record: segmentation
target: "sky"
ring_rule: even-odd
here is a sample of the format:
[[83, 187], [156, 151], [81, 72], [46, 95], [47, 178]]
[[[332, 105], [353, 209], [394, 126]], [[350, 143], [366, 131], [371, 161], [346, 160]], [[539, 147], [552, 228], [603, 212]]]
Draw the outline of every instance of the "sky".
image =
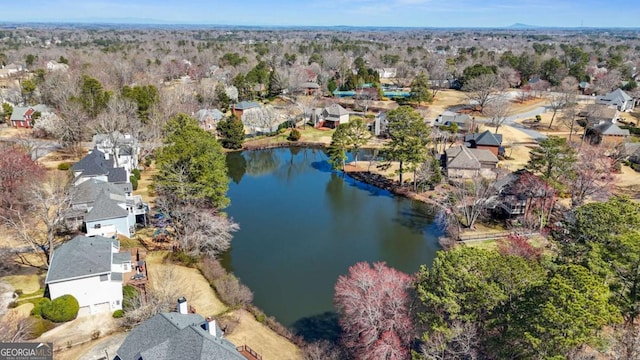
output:
[[205, 24], [271, 26], [336, 26], [340, 25], [361, 26], [426, 27], [503, 27], [518, 23], [540, 26], [569, 27], [640, 27], [640, 0], [610, 0], [606, 1], [584, 0], [273, 0], [269, 1], [259, 0], [182, 0], [22, 0], [4, 2], [0, 7], [0, 22], [75, 22], [161, 22], [181, 24]]

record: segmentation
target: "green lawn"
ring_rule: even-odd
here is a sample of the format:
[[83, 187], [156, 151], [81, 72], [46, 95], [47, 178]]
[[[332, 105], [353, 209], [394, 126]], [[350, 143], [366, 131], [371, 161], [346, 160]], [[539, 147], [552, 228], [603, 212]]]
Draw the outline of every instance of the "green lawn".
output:
[[44, 279], [43, 275], [32, 274], [34, 275], [13, 275], [7, 276], [0, 278], [0, 280], [8, 283], [16, 290], [21, 290], [25, 294], [31, 294], [36, 292], [41, 289], [41, 283]]

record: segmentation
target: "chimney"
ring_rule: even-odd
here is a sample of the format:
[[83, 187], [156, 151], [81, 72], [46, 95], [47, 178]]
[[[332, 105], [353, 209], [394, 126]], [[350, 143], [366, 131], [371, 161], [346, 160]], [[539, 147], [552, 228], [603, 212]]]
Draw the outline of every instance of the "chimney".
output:
[[[218, 338], [218, 335], [216, 330], [217, 328], [217, 324], [214, 318], [210, 316], [206, 318], [206, 322], [203, 325], [204, 329], [208, 331], [210, 335], [214, 337], [214, 338]], [[222, 338], [222, 336], [219, 337]]]
[[177, 312], [181, 314], [189, 314], [187, 301], [185, 297], [181, 297], [176, 301], [178, 302], [177, 307]]

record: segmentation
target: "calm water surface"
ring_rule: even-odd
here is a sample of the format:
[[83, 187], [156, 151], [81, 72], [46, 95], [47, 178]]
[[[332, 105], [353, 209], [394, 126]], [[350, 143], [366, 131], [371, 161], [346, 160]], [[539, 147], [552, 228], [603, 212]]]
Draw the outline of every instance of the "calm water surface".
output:
[[385, 261], [391, 266], [409, 273], [416, 272], [421, 264], [430, 264], [439, 247], [437, 240], [441, 230], [434, 222], [435, 213], [432, 208], [424, 204], [393, 196], [387, 192], [355, 181], [331, 170], [324, 152], [318, 149], [289, 148], [228, 154], [227, 160], [231, 181], [228, 194], [232, 204], [226, 211], [241, 227], [234, 237], [231, 250], [224, 258], [224, 265], [236, 274], [254, 293], [254, 304], [287, 326], [291, 326], [320, 318], [333, 310], [332, 301], [333, 287], [339, 275], [345, 274], [350, 266], [360, 261]]

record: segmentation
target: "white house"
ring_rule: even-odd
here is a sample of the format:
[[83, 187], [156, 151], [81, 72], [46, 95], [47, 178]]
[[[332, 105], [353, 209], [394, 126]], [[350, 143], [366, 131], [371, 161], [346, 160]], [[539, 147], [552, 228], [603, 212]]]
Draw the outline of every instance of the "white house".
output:
[[391, 79], [396, 77], [397, 73], [397, 69], [395, 68], [379, 68], [375, 70], [378, 72], [380, 78], [383, 79]]
[[63, 63], [59, 63], [54, 60], [51, 60], [46, 63], [46, 69], [50, 71], [67, 71], [69, 67], [68, 65]]
[[127, 173], [127, 180], [131, 175], [133, 170], [138, 168], [138, 157], [140, 153], [140, 147], [137, 140], [131, 134], [123, 134], [117, 131], [111, 134], [97, 134], [93, 136], [93, 140], [94, 148], [103, 153], [106, 160], [113, 160], [113, 166], [116, 168], [123, 167]]
[[54, 299], [67, 294], [74, 296], [80, 305], [79, 315], [112, 312], [122, 308], [123, 295], [122, 290], [124, 272], [131, 271], [131, 256], [128, 252], [119, 253], [119, 241], [103, 237], [93, 237], [77, 236], [54, 250], [45, 281], [50, 298]]
[[119, 234], [128, 237], [134, 235], [136, 223], [145, 223], [149, 208], [147, 204], [143, 202], [141, 196], [132, 194], [131, 183], [125, 183], [129, 187], [123, 188], [122, 184], [116, 184], [93, 178], [74, 186], [70, 191], [71, 197], [71, 207], [65, 214], [65, 221], [70, 228], [80, 228], [83, 224], [87, 235], [113, 236]]
[[635, 104], [634, 99], [622, 90], [619, 88], [603, 96], [597, 98], [597, 104], [601, 104], [610, 106], [614, 106], [618, 110], [624, 112], [633, 110]]
[[92, 207], [89, 209], [84, 217], [87, 236], [114, 236], [118, 234], [131, 238], [135, 231], [136, 218], [132, 206], [125, 201], [114, 200], [107, 191], [102, 191], [95, 200]]

